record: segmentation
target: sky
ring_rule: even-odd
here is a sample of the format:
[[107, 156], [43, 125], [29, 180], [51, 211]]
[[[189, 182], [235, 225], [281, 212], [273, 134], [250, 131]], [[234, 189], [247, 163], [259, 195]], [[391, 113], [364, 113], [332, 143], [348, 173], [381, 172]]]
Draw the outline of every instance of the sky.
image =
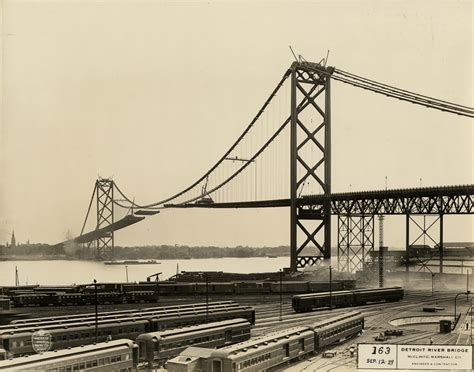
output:
[[[118, 1], [4, 1], [0, 3], [2, 14], [1, 45], [0, 202], [0, 243], [9, 240], [13, 228], [18, 241], [56, 243], [80, 232], [96, 177], [111, 177], [138, 202], [149, 203], [165, 198], [196, 180], [224, 153], [251, 120], [293, 60], [288, 45], [308, 60], [319, 62], [330, 49], [329, 65], [409, 90], [472, 107], [473, 6], [471, 1]], [[406, 103], [334, 82], [332, 92], [333, 191], [383, 189], [386, 175], [389, 188], [412, 187], [432, 185], [473, 184], [473, 120]], [[115, 235], [117, 245], [148, 245], [159, 244], [237, 246], [272, 246], [289, 244], [289, 209], [258, 210], [167, 210]], [[474, 218], [448, 216], [445, 220], [445, 241], [473, 241]], [[403, 221], [396, 217], [386, 218], [386, 245], [404, 246]]]

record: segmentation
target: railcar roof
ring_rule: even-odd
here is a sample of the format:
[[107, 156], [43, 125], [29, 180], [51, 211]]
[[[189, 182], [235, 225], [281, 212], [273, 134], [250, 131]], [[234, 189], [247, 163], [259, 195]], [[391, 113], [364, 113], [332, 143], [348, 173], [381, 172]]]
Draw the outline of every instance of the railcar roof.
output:
[[133, 347], [134, 342], [126, 339], [120, 339], [101, 343], [76, 347], [54, 351], [50, 351], [40, 354], [36, 354], [28, 356], [18, 357], [0, 362], [0, 369], [7, 368], [15, 368], [27, 363], [45, 362], [49, 360], [60, 359], [58, 358], [76, 356], [80, 354], [92, 353], [94, 352], [112, 350], [129, 349]]
[[[135, 315], [131, 314], [131, 316], [117, 319], [99, 319], [98, 324], [104, 324], [120, 323], [125, 324], [131, 322], [147, 321], [151, 319], [155, 321], [170, 319], [174, 317], [181, 318], [188, 316], [192, 316], [206, 314], [231, 313], [235, 311], [251, 310], [251, 307], [238, 305], [240, 306], [222, 307], [209, 307], [209, 309], [204, 308], [184, 311], [179, 311], [164, 313], [160, 312]], [[31, 330], [35, 331], [41, 328], [49, 329], [81, 327], [87, 324], [95, 323], [95, 318], [87, 318], [83, 320], [79, 318], [72, 322], [64, 322], [60, 324], [41, 324], [25, 326], [23, 325], [13, 325], [12, 327], [4, 329], [0, 329], [0, 335], [13, 332], [13, 333], [26, 332]]]
[[[151, 311], [155, 311], [176, 309], [180, 309], [200, 307], [205, 307], [207, 303], [197, 303], [193, 304], [175, 305], [168, 306], [152, 307], [148, 308], [136, 309], [121, 310], [106, 312], [99, 312], [98, 315], [100, 316], [120, 314], [138, 313]], [[10, 322], [10, 324], [16, 324], [30, 322], [37, 322], [55, 320], [64, 319], [68, 319], [81, 318], [91, 316], [95, 317], [95, 313], [85, 313], [81, 314], [58, 316], [48, 317], [32, 318]], [[218, 301], [216, 302], [210, 302], [209, 305], [239, 304], [234, 301]]]
[[232, 355], [238, 355], [242, 353], [246, 353], [252, 351], [254, 351], [260, 348], [260, 350], [265, 347], [270, 347], [283, 341], [290, 339], [291, 337], [298, 336], [305, 332], [310, 332], [312, 335], [313, 331], [309, 327], [305, 326], [297, 326], [285, 330], [272, 333], [266, 335], [259, 338], [255, 338], [232, 345], [227, 346], [214, 351], [213, 355], [224, 357], [229, 357]]
[[137, 337], [137, 339], [153, 339], [164, 338], [179, 335], [185, 334], [189, 334], [193, 332], [204, 330], [208, 330], [235, 325], [251, 325], [246, 319], [240, 318], [233, 319], [196, 325], [182, 327], [153, 332], [142, 334]]
[[296, 295], [292, 297], [297, 298], [308, 298], [323, 297], [328, 296], [331, 294], [333, 296], [339, 295], [352, 294], [353, 292], [354, 291], [345, 290], [343, 291], [321, 292], [316, 293], [302, 294]]

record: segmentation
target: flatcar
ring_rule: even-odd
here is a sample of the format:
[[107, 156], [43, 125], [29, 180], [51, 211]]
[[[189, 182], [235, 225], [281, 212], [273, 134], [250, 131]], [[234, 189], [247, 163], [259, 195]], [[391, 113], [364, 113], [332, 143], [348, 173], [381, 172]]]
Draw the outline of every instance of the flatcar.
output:
[[327, 307], [331, 306], [336, 307], [345, 307], [363, 305], [368, 303], [386, 301], [384, 302], [398, 301], [402, 299], [404, 295], [404, 290], [400, 287], [391, 287], [393, 288], [370, 289], [358, 290], [336, 291], [331, 293], [327, 292], [311, 294], [302, 294], [293, 296], [292, 301], [292, 307], [297, 312], [303, 312], [310, 311], [317, 308]]
[[166, 367], [169, 372], [184, 370], [188, 364], [193, 363], [195, 368], [207, 372], [243, 371], [250, 372], [256, 372], [265, 370], [276, 369], [280, 366], [294, 360], [303, 358], [313, 354], [321, 352], [327, 347], [348, 339], [360, 333], [364, 324], [363, 316], [357, 312], [351, 312], [346, 314], [332, 317], [309, 326], [300, 326], [270, 334], [260, 338], [252, 339], [231, 346], [227, 346], [217, 350], [213, 350], [191, 347], [183, 351], [179, 356], [168, 361]]
[[139, 346], [139, 361], [146, 364], [149, 368], [163, 365], [165, 361], [177, 355], [190, 345], [209, 348], [213, 348], [220, 347], [244, 341], [250, 339], [250, 331], [251, 325], [246, 319], [236, 318], [236, 319], [207, 323], [196, 325], [143, 334], [137, 337], [136, 342]]
[[[227, 308], [210, 306], [209, 308], [189, 309], [185, 311], [174, 311], [155, 313], [114, 320], [99, 320], [98, 325], [98, 341], [104, 341], [109, 335], [115, 338], [128, 338], [133, 340], [141, 334], [182, 326], [238, 318], [246, 318], [251, 324], [255, 324], [255, 311], [252, 307], [240, 306]], [[14, 356], [28, 354], [33, 352], [31, 341], [32, 334], [40, 329], [47, 330], [52, 336], [53, 348], [59, 349], [92, 343], [95, 339], [95, 321], [87, 318], [87, 321], [63, 324], [58, 324], [35, 326], [6, 329], [0, 331], [0, 344], [9, 354]]]
[[126, 372], [137, 371], [138, 359], [138, 346], [129, 340], [122, 339], [91, 345], [83, 346], [57, 351], [51, 351], [26, 357], [21, 357], [0, 361], [0, 371], [7, 370], [36, 371], [40, 370], [49, 372], [56, 371], [66, 372], [67, 371], [92, 370], [97, 371], [121, 371]]

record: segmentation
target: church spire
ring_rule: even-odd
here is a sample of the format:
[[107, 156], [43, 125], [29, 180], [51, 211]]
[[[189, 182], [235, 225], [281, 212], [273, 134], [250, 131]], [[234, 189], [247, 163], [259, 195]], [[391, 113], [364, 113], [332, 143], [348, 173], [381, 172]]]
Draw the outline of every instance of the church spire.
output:
[[16, 241], [15, 237], [14, 230], [12, 230], [12, 234], [10, 247], [16, 247]]

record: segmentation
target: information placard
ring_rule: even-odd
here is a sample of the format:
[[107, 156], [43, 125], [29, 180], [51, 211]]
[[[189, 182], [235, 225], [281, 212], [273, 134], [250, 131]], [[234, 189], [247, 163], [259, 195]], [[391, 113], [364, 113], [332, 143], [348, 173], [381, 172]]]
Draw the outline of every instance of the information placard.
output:
[[408, 345], [386, 344], [358, 344], [357, 364], [359, 369], [426, 370], [473, 370], [473, 357], [471, 345]]

